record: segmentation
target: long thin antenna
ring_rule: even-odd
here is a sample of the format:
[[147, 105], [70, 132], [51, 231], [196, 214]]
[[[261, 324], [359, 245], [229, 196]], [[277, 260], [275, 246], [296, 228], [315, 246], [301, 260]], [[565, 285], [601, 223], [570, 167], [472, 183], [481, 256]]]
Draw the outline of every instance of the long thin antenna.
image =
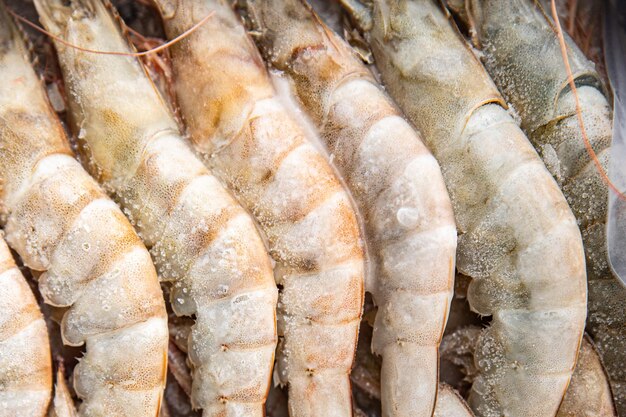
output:
[[556, 32], [559, 42], [562, 56], [568, 77], [568, 82], [573, 94], [575, 101], [577, 118], [582, 133], [583, 139], [587, 152], [594, 163], [602, 179], [613, 192], [622, 200], [626, 201], [626, 196], [612, 182], [604, 170], [597, 156], [590, 143], [583, 120], [581, 107], [573, 75], [569, 61], [565, 41], [556, 8], [555, 0], [551, 0], [551, 8], [552, 16], [556, 26]]
[[84, 52], [105, 55], [142, 57], [150, 54], [157, 53], [168, 48], [179, 41], [187, 37], [204, 24], [214, 15], [213, 11], [208, 14], [201, 20], [185, 31], [171, 40], [151, 49], [145, 51], [139, 52], [102, 51], [85, 48], [78, 46], [66, 41], [51, 33], [14, 12], [14, 11], [7, 7], [7, 10], [14, 18], [32, 28], [48, 36], [57, 42], [74, 49]]

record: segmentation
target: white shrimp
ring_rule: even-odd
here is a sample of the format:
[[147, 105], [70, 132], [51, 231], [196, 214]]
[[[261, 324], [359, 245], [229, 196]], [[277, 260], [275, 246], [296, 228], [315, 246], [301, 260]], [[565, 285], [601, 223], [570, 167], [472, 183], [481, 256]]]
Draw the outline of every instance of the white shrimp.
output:
[[165, 307], [155, 270], [148, 252], [118, 207], [105, 194], [74, 158], [60, 122], [48, 102], [42, 84], [31, 67], [26, 48], [17, 30], [0, 6], [0, 137], [0, 198], [3, 208], [1, 222], [5, 228], [7, 242], [21, 257], [26, 266], [39, 273], [39, 287], [45, 303], [65, 308], [61, 326], [64, 344], [75, 346], [86, 344], [86, 352], [74, 371], [74, 387], [82, 401], [80, 412], [82, 416], [154, 416], [158, 412], [165, 382], [167, 338], [167, 327]]
[[90, 53], [55, 42], [70, 102], [70, 110], [79, 145], [93, 174], [116, 196], [151, 251], [161, 278], [171, 283], [171, 300], [174, 311], [180, 315], [195, 316], [196, 321], [190, 335], [189, 356], [193, 372], [192, 401], [195, 408], [202, 408], [204, 416], [261, 416], [269, 385], [276, 341], [276, 324], [275, 315], [277, 292], [268, 255], [251, 218], [211, 174], [183, 141], [173, 117], [136, 58], [123, 55], [132, 52], [112, 16], [112, 11], [99, 0], [49, 1], [37, 0], [35, 3], [46, 28], [60, 38], [80, 47], [101, 51], [119, 51], [123, 56]]
[[290, 115], [274, 89], [258, 52], [231, 8], [230, 2], [222, 0], [158, 0], [168, 37], [173, 38], [211, 12], [214, 16], [190, 36], [173, 45], [171, 49], [175, 88], [182, 116], [190, 131], [191, 141], [215, 174], [225, 182], [244, 206], [253, 213], [267, 240], [270, 253], [276, 263], [275, 278], [280, 287], [278, 320], [281, 339], [277, 353], [277, 374], [281, 382], [288, 385], [291, 416], [348, 416], [352, 414], [349, 376], [354, 354], [363, 300], [364, 261], [356, 216], [348, 195], [330, 165], [307, 137], [304, 129]]
[[438, 373], [438, 348], [446, 322], [453, 288], [456, 233], [450, 200], [438, 165], [413, 128], [404, 119], [348, 45], [328, 29], [302, 0], [247, 0], [246, 10], [256, 40], [270, 64], [288, 76], [300, 101], [322, 133], [322, 139], [343, 176], [361, 212], [372, 267], [366, 286], [378, 307], [371, 350], [382, 356], [382, 396], [383, 416], [431, 416], [436, 398]]
[[[514, 0], [506, 2], [486, 0], [472, 1], [467, 0], [465, 4], [475, 30], [475, 37], [483, 49], [485, 66], [496, 83], [521, 117], [521, 125], [563, 191], [578, 221], [584, 243], [589, 284], [589, 309], [586, 329], [594, 339], [607, 367], [620, 414], [626, 414], [626, 375], [623, 369], [626, 358], [626, 289], [612, 273], [608, 264], [606, 240], [607, 202], [608, 188], [587, 152], [577, 117], [575, 101], [567, 83], [568, 78], [552, 21], [548, 19], [536, 1]], [[592, 64], [565, 33], [569, 59], [575, 80], [588, 138], [604, 170], [608, 172], [611, 138], [611, 109], [601, 86], [601, 81]], [[508, 24], [514, 19], [516, 24]]]
[[[372, 329], [364, 320], [359, 337], [359, 343], [354, 368], [351, 377], [354, 384], [353, 390], [357, 409], [362, 411], [367, 415], [380, 415], [375, 410], [380, 408], [381, 395], [384, 388], [381, 383], [381, 359], [373, 354], [369, 348], [372, 344]], [[430, 414], [434, 417], [473, 417], [471, 410], [459, 394], [450, 385], [439, 383], [434, 411]]]
[[469, 401], [471, 407], [479, 416], [548, 416], [556, 414], [574, 368], [586, 316], [586, 285], [583, 247], [575, 219], [559, 189], [523, 133], [502, 106], [503, 100], [479, 62], [454, 30], [437, 4], [430, 0], [374, 0], [368, 15], [366, 6], [350, 7], [352, 2], [344, 0], [365, 33], [385, 86], [424, 136], [425, 141], [439, 162], [451, 197], [460, 234], [457, 261], [458, 271], [472, 278], [468, 292], [469, 305], [479, 314], [492, 317], [490, 326], [480, 334], [475, 355], [479, 373], [472, 386]]

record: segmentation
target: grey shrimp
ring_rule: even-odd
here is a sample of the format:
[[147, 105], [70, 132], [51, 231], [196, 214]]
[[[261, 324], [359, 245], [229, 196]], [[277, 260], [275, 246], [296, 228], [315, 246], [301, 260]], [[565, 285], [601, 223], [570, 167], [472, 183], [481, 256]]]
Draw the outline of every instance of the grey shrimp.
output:
[[573, 372], [586, 318], [586, 280], [583, 247], [575, 219], [563, 195], [525, 136], [505, 109], [503, 100], [484, 69], [455, 30], [436, 2], [429, 0], [377, 0], [361, 4], [342, 0], [365, 33], [385, 86], [423, 135], [426, 143], [440, 163], [452, 201], [459, 233], [457, 269], [472, 278], [467, 297], [473, 311], [491, 318], [491, 325], [480, 334], [474, 354], [479, 373], [472, 386], [468, 403], [479, 416], [555, 416]]
[[[475, 1], [466, 0], [465, 4], [472, 22], [476, 40], [484, 53], [484, 64], [497, 85], [521, 117], [521, 125], [564, 193], [578, 221], [585, 248], [589, 293], [589, 306], [587, 330], [596, 343], [607, 367], [620, 413], [626, 413], [626, 375], [623, 368], [626, 357], [626, 289], [611, 272], [607, 257], [606, 234], [608, 188], [586, 151], [581, 129], [577, 120], [575, 99], [568, 85], [568, 79], [553, 23], [536, 1], [516, 0], [505, 2], [486, 0]], [[604, 170], [608, 173], [612, 124], [611, 108], [602, 88], [601, 80], [593, 65], [571, 39], [565, 34], [569, 59], [577, 87], [583, 118], [590, 142]], [[506, 24], [515, 18], [516, 25]]]
[[65, 308], [61, 326], [63, 342], [74, 347], [86, 344], [86, 352], [74, 370], [74, 389], [82, 400], [80, 416], [154, 416], [159, 409], [165, 382], [167, 346], [167, 321], [163, 298], [149, 253], [116, 204], [110, 200], [74, 157], [60, 122], [49, 104], [42, 84], [31, 66], [27, 49], [20, 34], [0, 4], [0, 114], [0, 199], [3, 209], [2, 223], [5, 229], [7, 242], [21, 257], [25, 265], [39, 274], [39, 288], [45, 303]]

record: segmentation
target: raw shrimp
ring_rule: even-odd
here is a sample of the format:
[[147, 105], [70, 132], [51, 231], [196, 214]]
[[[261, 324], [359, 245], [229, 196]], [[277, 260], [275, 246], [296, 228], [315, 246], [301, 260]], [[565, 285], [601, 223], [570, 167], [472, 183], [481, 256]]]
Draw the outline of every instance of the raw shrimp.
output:
[[[612, 417], [616, 416], [608, 378], [597, 352], [587, 335], [583, 340], [578, 355], [576, 367], [565, 395], [557, 413], [557, 417], [572, 417], [595, 416]], [[447, 372], [448, 382], [460, 391], [465, 389], [464, 385], [468, 382], [472, 382], [476, 374], [477, 369], [472, 356], [475, 350], [475, 342], [481, 330], [478, 326], [471, 326], [458, 329], [444, 336], [441, 348], [442, 361], [448, 362], [448, 364], [442, 364], [442, 369]], [[459, 372], [453, 372], [451, 366], [455, 367]], [[462, 381], [459, 376], [463, 377]]]
[[371, 74], [345, 42], [327, 28], [303, 0], [247, 0], [249, 22], [266, 59], [277, 69], [284, 72], [292, 83], [299, 99], [321, 132], [324, 143], [342, 174], [358, 206], [363, 221], [372, 273], [366, 282], [378, 310], [371, 349], [382, 358], [382, 402], [384, 416], [432, 416], [438, 380], [438, 348], [446, 322], [453, 289], [456, 232], [450, 200], [438, 165], [417, 134], [378, 85]]
[[[474, 415], [463, 399], [449, 386], [441, 383], [438, 388], [438, 393], [434, 410], [432, 417], [474, 417]], [[376, 417], [380, 415], [380, 413], [375, 407], [365, 408], [361, 408], [355, 407], [356, 412], [354, 417]]]
[[280, 288], [278, 315], [280, 340], [277, 361], [277, 373], [281, 382], [289, 386], [289, 407], [292, 416], [350, 416], [351, 412], [349, 373], [353, 360], [363, 300], [364, 260], [357, 219], [349, 197], [330, 165], [309, 139], [305, 130], [288, 112], [275, 91], [258, 52], [226, 0], [165, 0], [158, 1], [168, 37], [173, 38], [211, 12], [215, 13], [212, 19], [187, 38], [175, 44], [171, 49], [175, 88], [182, 115], [190, 131], [191, 141], [210, 167], [233, 191], [239, 200], [255, 217], [266, 237], [271, 255], [276, 263], [275, 278]]
[[[535, 2], [527, 0], [498, 1], [483, 0], [465, 2], [474, 26], [475, 36], [485, 55], [485, 65], [496, 83], [521, 117], [521, 125], [563, 191], [578, 221], [585, 247], [589, 292], [589, 307], [587, 330], [595, 341], [607, 367], [620, 413], [626, 415], [626, 372], [624, 366], [626, 359], [626, 289], [612, 273], [608, 264], [606, 241], [607, 199], [608, 188], [588, 154], [577, 118], [575, 100], [567, 83], [568, 79], [553, 23]], [[583, 118], [590, 142], [604, 170], [608, 171], [611, 137], [611, 109], [602, 89], [600, 78], [593, 66], [569, 37], [565, 35], [570, 63], [577, 87]]]
[[[52, 374], [50, 350], [46, 325], [33, 293], [16, 265], [4, 240], [0, 236], [0, 309], [0, 417], [22, 416], [37, 417], [45, 416], [52, 390]], [[5, 28], [3, 25], [0, 29], [0, 39], [5, 39], [2, 32]]]
[[617, 417], [615, 410], [608, 378], [597, 351], [587, 335], [582, 342], [575, 371], [563, 401], [560, 406], [557, 417], [584, 417], [588, 416], [607, 417]]
[[167, 343], [168, 338], [165, 307], [155, 270], [148, 252], [117, 205], [109, 199], [73, 156], [62, 126], [48, 102], [42, 84], [31, 67], [25, 46], [17, 30], [0, 6], [0, 119], [0, 199], [3, 209], [2, 223], [5, 228], [7, 241], [32, 271], [40, 272], [39, 287], [45, 302], [58, 307], [65, 307], [61, 327], [63, 340], [66, 345], [78, 346], [86, 343], [86, 352], [74, 371], [74, 387], [82, 402], [79, 413], [84, 416], [155, 416], [159, 409], [165, 382]]
[[370, 15], [361, 3], [359, 9], [347, 0], [347, 9], [353, 11], [370, 44], [379, 71], [388, 90], [422, 133], [427, 144], [439, 162], [453, 203], [459, 235], [457, 266], [461, 273], [472, 278], [468, 291], [468, 300], [474, 312], [491, 317], [491, 325], [482, 332], [477, 344], [475, 358], [479, 373], [471, 388], [469, 403], [476, 414], [482, 416], [555, 416], [573, 371], [586, 317], [586, 285], [583, 247], [575, 219], [557, 185], [518, 126], [503, 107], [503, 100], [485, 71], [433, 0], [373, 0]]
[[85, 160], [91, 171], [116, 197], [150, 249], [161, 279], [171, 283], [171, 304], [177, 315], [195, 315], [196, 321], [190, 335], [189, 356], [193, 372], [192, 399], [194, 407], [203, 409], [204, 416], [261, 416], [269, 385], [276, 341], [275, 313], [277, 294], [269, 258], [252, 219], [204, 166], [182, 139], [175, 121], [161, 97], [136, 58], [128, 55], [131, 51], [112, 15], [113, 11], [99, 0], [49, 1], [39, 0], [35, 2], [45, 27], [61, 39], [80, 47], [100, 51], [119, 51], [119, 56], [87, 52], [55, 42], [70, 101], [72, 124]]

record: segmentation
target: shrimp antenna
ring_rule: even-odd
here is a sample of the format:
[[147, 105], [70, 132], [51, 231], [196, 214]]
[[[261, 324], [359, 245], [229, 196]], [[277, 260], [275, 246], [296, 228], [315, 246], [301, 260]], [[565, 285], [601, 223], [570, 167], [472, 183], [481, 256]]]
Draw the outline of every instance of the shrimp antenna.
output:
[[145, 51], [139, 52], [103, 51], [80, 47], [64, 40], [14, 12], [14, 11], [7, 7], [7, 10], [14, 18], [41, 33], [66, 46], [84, 52], [105, 55], [125, 56], [138, 57], [142, 57], [153, 53], [157, 53], [168, 48], [174, 44], [187, 37], [204, 24], [214, 15], [213, 11], [209, 13], [201, 20], [179, 35], [167, 42], [154, 48]]
[[604, 170], [595, 152], [592, 147], [588, 137], [582, 115], [581, 107], [577, 90], [568, 57], [567, 50], [563, 33], [556, 8], [555, 0], [551, 0], [551, 12], [556, 28], [556, 33], [559, 43], [562, 56], [568, 77], [568, 82], [573, 94], [575, 100], [578, 123], [580, 127], [587, 152], [594, 163], [602, 179], [612, 191], [616, 194], [619, 199], [626, 201], [626, 195], [617, 188], [610, 179]]

